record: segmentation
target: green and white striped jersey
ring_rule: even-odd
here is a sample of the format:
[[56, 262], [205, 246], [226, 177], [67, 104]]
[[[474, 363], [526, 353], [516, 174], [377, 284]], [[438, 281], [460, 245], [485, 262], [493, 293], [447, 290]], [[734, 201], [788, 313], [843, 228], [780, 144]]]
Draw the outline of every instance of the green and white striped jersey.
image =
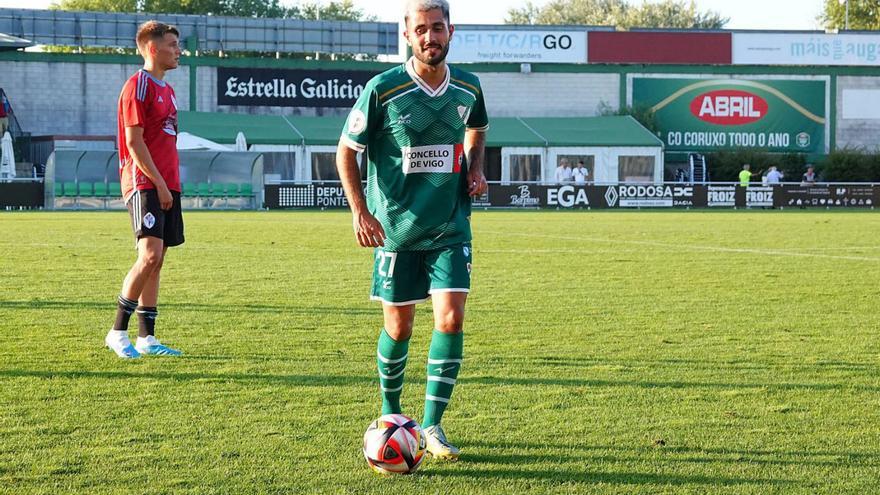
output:
[[465, 129], [484, 131], [488, 128], [488, 119], [479, 80], [475, 75], [448, 66], [444, 82], [434, 90], [417, 75], [411, 59], [406, 63], [378, 75], [368, 82], [348, 117], [342, 136], [342, 142], [354, 150], [367, 152], [368, 160], [366, 197], [369, 210], [381, 223], [386, 233], [385, 249], [389, 251], [426, 251], [472, 240], [469, 220], [471, 205], [466, 183], [467, 167], [463, 146]]

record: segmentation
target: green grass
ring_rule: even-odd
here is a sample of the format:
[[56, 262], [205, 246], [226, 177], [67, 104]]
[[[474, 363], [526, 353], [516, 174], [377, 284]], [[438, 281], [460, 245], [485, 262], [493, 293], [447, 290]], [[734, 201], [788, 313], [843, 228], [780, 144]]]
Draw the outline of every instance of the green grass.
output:
[[[181, 359], [148, 358], [124, 363], [102, 347], [121, 281], [135, 256], [126, 213], [0, 213], [0, 492], [5, 493], [483, 493], [810, 493], [876, 493], [880, 476], [880, 215], [870, 212], [477, 212], [473, 290], [467, 313], [464, 367], [444, 424], [465, 453], [458, 464], [427, 461], [416, 476], [384, 478], [370, 472], [359, 451], [363, 431], [380, 410], [373, 356], [381, 322], [379, 306], [367, 300], [371, 254], [355, 245], [347, 212], [233, 213], [186, 213], [187, 243], [170, 251], [163, 274], [157, 336], [188, 353]], [[405, 411], [420, 418], [431, 313], [425, 304], [418, 311], [403, 399]]]

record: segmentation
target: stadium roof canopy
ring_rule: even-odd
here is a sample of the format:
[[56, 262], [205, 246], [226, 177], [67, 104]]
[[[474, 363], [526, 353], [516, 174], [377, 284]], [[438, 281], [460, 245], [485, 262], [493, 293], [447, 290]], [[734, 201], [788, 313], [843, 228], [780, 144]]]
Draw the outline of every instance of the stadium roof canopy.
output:
[[[396, 55], [399, 50], [399, 23], [339, 21], [317, 21], [283, 18], [260, 18], [200, 15], [161, 14], [161, 21], [176, 25], [180, 33], [181, 42], [189, 49], [235, 52], [310, 52]], [[82, 47], [112, 47], [135, 48], [135, 35], [140, 24], [155, 17], [159, 14], [0, 8], [0, 31], [31, 40], [36, 44]]]
[[13, 50], [34, 46], [34, 43], [28, 40], [3, 33], [0, 33], [0, 51]]
[[[595, 117], [518, 118], [491, 118], [486, 146], [497, 147], [662, 147], [662, 141], [629, 116], [601, 116]], [[312, 117], [240, 114], [212, 112], [180, 112], [180, 129], [219, 143], [234, 143], [238, 131], [243, 132], [250, 144], [300, 145], [337, 145], [346, 117]]]

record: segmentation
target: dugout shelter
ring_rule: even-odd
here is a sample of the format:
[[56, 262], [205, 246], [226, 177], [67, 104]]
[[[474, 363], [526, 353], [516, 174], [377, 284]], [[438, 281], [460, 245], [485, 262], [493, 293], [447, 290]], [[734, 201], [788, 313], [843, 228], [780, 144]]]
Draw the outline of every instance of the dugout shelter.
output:
[[[597, 117], [507, 117], [491, 118], [487, 139], [486, 174], [489, 181], [547, 183], [554, 182], [555, 168], [565, 160], [574, 166], [581, 160], [590, 171], [590, 181], [598, 183], [615, 184], [619, 182], [661, 182], [663, 177], [663, 142], [630, 116], [601, 116]], [[181, 127], [198, 136], [222, 144], [234, 144], [237, 132], [243, 132], [250, 144], [250, 151], [258, 151], [264, 155], [264, 170], [267, 182], [288, 181], [300, 183], [312, 181], [336, 181], [335, 154], [345, 117], [334, 116], [318, 117], [240, 114], [209, 112], [180, 112]]]

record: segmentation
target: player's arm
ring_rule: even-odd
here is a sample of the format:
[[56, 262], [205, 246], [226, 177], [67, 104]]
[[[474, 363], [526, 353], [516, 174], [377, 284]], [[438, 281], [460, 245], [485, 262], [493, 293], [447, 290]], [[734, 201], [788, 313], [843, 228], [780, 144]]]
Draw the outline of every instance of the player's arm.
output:
[[368, 210], [360, 178], [360, 172], [357, 161], [357, 151], [353, 149], [340, 140], [337, 150], [336, 159], [337, 170], [353, 215], [353, 226], [358, 243], [363, 247], [379, 247], [384, 246], [385, 233], [381, 224]]
[[480, 196], [488, 190], [488, 186], [483, 169], [485, 151], [486, 133], [489, 127], [489, 122], [482, 90], [478, 89], [479, 83], [475, 81], [477, 91], [475, 95], [476, 100], [467, 120], [464, 141], [464, 151], [468, 164], [468, 174], [467, 181], [469, 196]]
[[125, 129], [126, 144], [132, 156], [133, 162], [143, 174], [147, 176], [157, 189], [161, 209], [166, 210], [171, 208], [173, 203], [173, 199], [171, 194], [164, 179], [159, 172], [144, 141], [143, 134], [143, 128], [139, 126], [127, 126]]
[[488, 185], [483, 170], [483, 165], [485, 153], [486, 132], [479, 130], [467, 129], [465, 134], [464, 151], [467, 158], [468, 168], [468, 194], [471, 196], [480, 196], [488, 190]]

